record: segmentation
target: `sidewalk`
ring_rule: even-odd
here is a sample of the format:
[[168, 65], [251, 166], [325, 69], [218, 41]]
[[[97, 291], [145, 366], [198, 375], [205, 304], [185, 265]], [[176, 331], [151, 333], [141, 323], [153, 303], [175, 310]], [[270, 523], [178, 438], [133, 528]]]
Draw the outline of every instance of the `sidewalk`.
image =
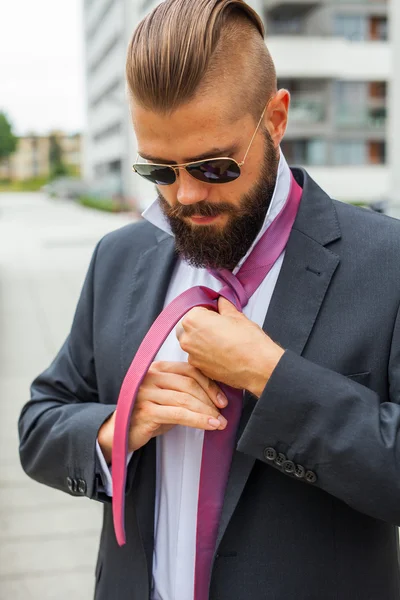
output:
[[89, 600], [93, 597], [94, 571], [101, 516], [101, 505], [86, 499], [76, 499], [31, 481], [21, 470], [18, 454], [17, 420], [22, 407], [29, 397], [29, 386], [33, 378], [48, 366], [68, 333], [79, 293], [94, 246], [105, 233], [130, 222], [132, 218], [126, 215], [112, 215], [89, 210], [66, 201], [50, 200], [39, 194], [0, 194], [0, 600]]

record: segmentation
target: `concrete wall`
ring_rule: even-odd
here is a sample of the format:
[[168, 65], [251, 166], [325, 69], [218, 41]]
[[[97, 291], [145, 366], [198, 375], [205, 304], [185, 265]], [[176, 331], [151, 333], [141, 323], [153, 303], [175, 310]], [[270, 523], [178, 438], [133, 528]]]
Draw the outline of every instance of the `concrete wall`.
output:
[[334, 167], [305, 167], [311, 176], [328, 194], [337, 199], [345, 201], [365, 202], [369, 203], [374, 201], [387, 199], [390, 188], [390, 169], [386, 166], [369, 166]]
[[388, 81], [391, 75], [390, 46], [385, 42], [352, 42], [345, 39], [336, 38], [285, 36], [272, 36], [266, 41], [274, 59], [278, 73], [282, 77], [339, 79], [353, 81]]

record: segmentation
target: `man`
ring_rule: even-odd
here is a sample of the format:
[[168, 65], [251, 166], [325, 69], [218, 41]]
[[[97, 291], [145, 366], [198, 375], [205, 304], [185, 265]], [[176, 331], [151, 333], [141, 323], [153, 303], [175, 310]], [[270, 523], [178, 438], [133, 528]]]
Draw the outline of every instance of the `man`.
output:
[[[36, 480], [66, 492], [104, 501], [104, 519], [96, 576], [97, 600], [191, 600], [195, 590], [196, 520], [203, 443], [228, 429], [223, 407], [232, 402], [221, 390], [245, 390], [210, 573], [209, 596], [212, 600], [395, 600], [400, 594], [397, 527], [400, 523], [400, 322], [398, 318], [400, 295], [400, 225], [393, 220], [331, 200], [302, 169], [289, 169], [280, 149], [288, 118], [289, 93], [277, 89], [274, 65], [264, 43], [261, 19], [241, 0], [166, 0], [137, 27], [128, 52], [127, 73], [132, 118], [140, 149], [135, 171], [157, 184], [158, 199], [144, 214], [144, 220], [106, 236], [96, 248], [69, 337], [52, 365], [32, 385], [32, 397], [20, 416], [21, 461], [26, 472]], [[200, 307], [190, 310], [162, 345], [140, 387], [130, 422], [125, 507], [126, 545], [118, 546], [113, 527], [110, 478], [112, 469], [116, 404], [124, 377], [155, 317], [181, 293], [198, 285], [220, 292], [222, 284], [208, 269], [239, 271], [260, 240], [266, 239], [292, 198], [291, 188], [302, 187], [301, 203], [288, 242], [242, 311], [221, 297], [217, 313]]]

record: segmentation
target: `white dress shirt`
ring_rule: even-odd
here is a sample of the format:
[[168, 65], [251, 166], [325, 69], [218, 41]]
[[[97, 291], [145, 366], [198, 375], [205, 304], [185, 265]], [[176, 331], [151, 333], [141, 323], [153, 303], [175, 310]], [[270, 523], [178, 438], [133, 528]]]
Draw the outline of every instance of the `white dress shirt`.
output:
[[[152, 600], [193, 600], [197, 509], [199, 481], [204, 431], [182, 426], [176, 426], [167, 433], [157, 438], [156, 496], [155, 503], [155, 541], [153, 559], [153, 573]], [[164, 307], [184, 291], [194, 286], [203, 285], [219, 291], [223, 285], [204, 269], [198, 269], [179, 259], [170, 282]], [[262, 327], [280, 271], [284, 256], [283, 252], [260, 286], [250, 299], [243, 312], [252, 321]], [[275, 191], [262, 228], [248, 253], [238, 265], [237, 270], [251, 251], [255, 244], [279, 213], [287, 199], [290, 190], [291, 172], [281, 152]], [[187, 354], [180, 348], [174, 329], [161, 348], [155, 360], [178, 361], [187, 361]], [[143, 217], [156, 226], [172, 235], [170, 227], [159, 206], [157, 200], [143, 213]], [[110, 474], [99, 447], [97, 446], [98, 455], [104, 472], [104, 486], [107, 493], [112, 497], [112, 491]]]

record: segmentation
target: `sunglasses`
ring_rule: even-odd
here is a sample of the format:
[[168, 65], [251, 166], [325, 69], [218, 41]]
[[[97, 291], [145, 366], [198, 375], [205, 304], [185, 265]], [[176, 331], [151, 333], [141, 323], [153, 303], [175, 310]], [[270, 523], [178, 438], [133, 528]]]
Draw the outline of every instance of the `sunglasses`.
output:
[[249, 152], [262, 121], [268, 104], [267, 104], [261, 116], [260, 120], [254, 133], [242, 162], [238, 162], [232, 158], [226, 157], [216, 158], [175, 165], [158, 164], [148, 163], [135, 163], [132, 168], [137, 174], [149, 181], [157, 185], [171, 185], [176, 182], [179, 169], [184, 169], [195, 179], [204, 183], [213, 184], [223, 184], [230, 183], [238, 179], [241, 174], [241, 168], [245, 163]]

